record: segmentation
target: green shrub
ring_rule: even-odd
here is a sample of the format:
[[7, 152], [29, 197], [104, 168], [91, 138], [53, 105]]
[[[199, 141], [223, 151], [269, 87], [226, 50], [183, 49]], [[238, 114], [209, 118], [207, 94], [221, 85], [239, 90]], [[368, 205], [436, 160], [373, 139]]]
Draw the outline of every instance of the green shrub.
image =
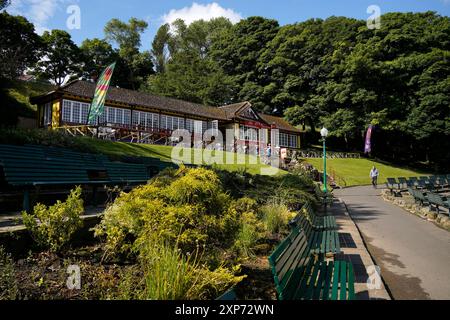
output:
[[[140, 257], [145, 285], [143, 291], [137, 294], [139, 299], [163, 300], [186, 300], [211, 299], [217, 297], [223, 289], [233, 286], [242, 280], [244, 276], [235, 276], [234, 273], [239, 271], [239, 266], [230, 270], [222, 266], [211, 271], [205, 266], [200, 264], [201, 259], [198, 247], [193, 253], [185, 255], [176, 247], [158, 242], [149, 241], [141, 251]], [[128, 278], [123, 280], [130, 283]]]
[[253, 211], [248, 211], [241, 214], [241, 223], [239, 231], [235, 240], [234, 247], [235, 251], [243, 258], [249, 258], [254, 257], [254, 250], [255, 245], [259, 242], [259, 240], [265, 237], [264, 225]]
[[2, 246], [0, 246], [0, 300], [13, 300], [18, 298], [19, 291], [17, 281], [15, 277], [15, 270], [14, 263], [10, 255], [6, 253], [6, 252]]
[[95, 229], [95, 234], [106, 239], [106, 257], [123, 254], [139, 253], [148, 240], [156, 237], [172, 245], [176, 244], [185, 252], [194, 250], [197, 244], [205, 244], [210, 248], [223, 248], [231, 244], [238, 226], [239, 212], [229, 209], [233, 201], [224, 191], [217, 176], [213, 171], [202, 168], [190, 169], [183, 168], [171, 173], [164, 173], [162, 177], [158, 177], [146, 185], [136, 188], [129, 193], [122, 193], [106, 211], [103, 220]]
[[275, 234], [279, 233], [287, 229], [288, 222], [295, 217], [295, 213], [291, 212], [285, 204], [272, 202], [261, 207], [261, 211], [265, 225], [267, 229], [270, 233]]
[[23, 223], [31, 233], [34, 240], [41, 246], [56, 252], [60, 251], [63, 247], [67, 245], [73, 235], [82, 225], [82, 221], [80, 215], [84, 212], [83, 201], [81, 198], [81, 187], [78, 186], [76, 189], [72, 190], [66, 201], [62, 202], [58, 200], [55, 205], [48, 207], [42, 204], [38, 204], [34, 206], [33, 213], [29, 214], [25, 212], [22, 213]]

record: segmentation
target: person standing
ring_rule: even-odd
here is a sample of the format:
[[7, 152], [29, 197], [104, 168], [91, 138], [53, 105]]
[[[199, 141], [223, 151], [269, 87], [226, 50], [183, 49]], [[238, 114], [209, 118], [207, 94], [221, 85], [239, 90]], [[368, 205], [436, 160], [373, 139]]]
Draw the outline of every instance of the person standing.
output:
[[370, 176], [372, 180], [372, 184], [375, 189], [377, 186], [377, 179], [379, 175], [379, 171], [378, 170], [374, 165], [370, 172]]

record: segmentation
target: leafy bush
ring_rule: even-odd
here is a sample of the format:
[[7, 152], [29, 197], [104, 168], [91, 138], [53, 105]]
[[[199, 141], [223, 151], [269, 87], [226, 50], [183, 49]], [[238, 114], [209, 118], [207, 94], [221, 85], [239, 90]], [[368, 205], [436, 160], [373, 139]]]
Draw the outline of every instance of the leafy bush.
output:
[[66, 201], [62, 202], [58, 200], [55, 205], [48, 207], [42, 204], [38, 204], [34, 206], [33, 213], [29, 214], [25, 212], [22, 213], [23, 222], [36, 242], [41, 246], [56, 252], [60, 251], [70, 240], [72, 236], [82, 225], [82, 221], [80, 215], [84, 212], [83, 201], [81, 198], [81, 187], [78, 186], [76, 189], [72, 190]]
[[15, 272], [14, 263], [9, 254], [7, 254], [2, 246], [0, 246], [0, 300], [13, 300], [17, 298], [19, 293], [18, 286], [15, 276]]
[[120, 288], [125, 289], [126, 295], [121, 294], [121, 298], [132, 299], [171, 300], [211, 299], [217, 297], [224, 289], [233, 286], [242, 280], [245, 276], [235, 276], [235, 273], [239, 272], [239, 266], [229, 269], [221, 266], [212, 271], [205, 265], [201, 264], [200, 246], [192, 253], [184, 255], [180, 249], [175, 245], [166, 244], [158, 240], [150, 240], [141, 248], [140, 257], [140, 268], [142, 275], [134, 269], [124, 275]]
[[240, 227], [235, 240], [234, 247], [235, 251], [241, 256], [245, 258], [251, 257], [255, 256], [254, 255], [253, 247], [257, 244], [259, 240], [265, 236], [265, 228], [263, 224], [257, 215], [256, 201], [248, 198], [242, 198], [237, 203], [242, 211], [240, 217]]
[[287, 228], [288, 223], [291, 219], [295, 217], [295, 213], [291, 212], [285, 204], [279, 203], [271, 202], [262, 207], [261, 208], [264, 223], [265, 223], [267, 230], [273, 234], [279, 233]]
[[209, 248], [223, 248], [230, 244], [238, 228], [239, 211], [230, 209], [233, 201], [229, 195], [225, 193], [217, 176], [213, 171], [202, 168], [191, 169], [181, 168], [177, 170], [166, 171], [148, 184], [134, 189], [128, 194], [122, 193], [106, 211], [103, 220], [95, 229], [95, 235], [106, 238], [106, 257], [122, 254], [139, 253], [148, 240], [155, 237], [173, 245], [176, 243], [184, 252], [193, 251], [197, 244], [207, 244]]

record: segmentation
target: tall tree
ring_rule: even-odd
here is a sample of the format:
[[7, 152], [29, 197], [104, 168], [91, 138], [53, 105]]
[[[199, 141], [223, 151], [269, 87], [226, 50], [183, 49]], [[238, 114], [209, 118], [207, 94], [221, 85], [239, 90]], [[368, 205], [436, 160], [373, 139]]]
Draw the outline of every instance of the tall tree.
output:
[[46, 30], [42, 36], [42, 38], [44, 45], [44, 57], [36, 65], [34, 72], [39, 78], [53, 81], [56, 85], [60, 86], [71, 76], [79, 74], [81, 67], [82, 58], [80, 50], [72, 40], [70, 34], [65, 31], [55, 29], [50, 32]]
[[169, 58], [169, 42], [171, 38], [170, 33], [170, 24], [163, 24], [158, 30], [152, 43], [152, 48], [151, 52], [152, 56], [152, 60], [154, 64], [157, 73], [164, 73], [166, 64]]
[[14, 78], [22, 74], [26, 69], [31, 67], [38, 61], [41, 54], [42, 42], [39, 36], [35, 33], [33, 24], [29, 23], [23, 16], [14, 16], [10, 15], [6, 12], [1, 12], [0, 17], [0, 77], [10, 78]]
[[279, 29], [279, 25], [276, 20], [268, 19], [261, 17], [250, 17], [250, 18], [242, 20], [229, 29], [219, 35], [212, 45], [210, 52], [211, 56], [224, 70], [225, 74], [231, 76], [239, 89], [236, 95], [235, 100], [247, 100], [252, 102], [255, 108], [269, 112], [273, 111], [274, 107], [268, 106], [264, 98], [264, 87], [261, 79], [263, 75], [259, 73], [257, 67], [258, 59], [265, 49], [266, 45], [275, 37]]
[[107, 40], [119, 46], [119, 55], [126, 63], [127, 70], [123, 70], [127, 75], [128, 82], [124, 84], [124, 87], [135, 89], [139, 89], [147, 77], [154, 72], [153, 67], [153, 63], [149, 52], [140, 52], [139, 49], [141, 45], [141, 35], [146, 29], [148, 25], [145, 21], [132, 18], [126, 23], [114, 18], [106, 24], [104, 31]]
[[[146, 90], [153, 93], [210, 105], [222, 105], [232, 101], [234, 85], [230, 78], [226, 75], [218, 64], [210, 58], [209, 53], [211, 46], [221, 33], [233, 26], [226, 18], [217, 18], [209, 21], [198, 20], [187, 26], [183, 20], [176, 20], [172, 25], [163, 25], [158, 32], [153, 43], [153, 59], [163, 58], [164, 67], [159, 69], [157, 74], [148, 79]], [[164, 57], [159, 54], [164, 53]]]

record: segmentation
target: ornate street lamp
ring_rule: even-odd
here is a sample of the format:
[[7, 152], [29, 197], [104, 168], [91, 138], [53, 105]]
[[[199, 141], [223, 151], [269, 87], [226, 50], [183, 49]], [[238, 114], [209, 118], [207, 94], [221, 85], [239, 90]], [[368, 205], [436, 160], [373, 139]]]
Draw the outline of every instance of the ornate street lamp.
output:
[[323, 127], [320, 132], [321, 135], [323, 139], [323, 159], [324, 163], [323, 182], [324, 186], [323, 190], [326, 195], [327, 192], [327, 182], [326, 163], [326, 137], [327, 137], [329, 132], [328, 131], [325, 127]]

